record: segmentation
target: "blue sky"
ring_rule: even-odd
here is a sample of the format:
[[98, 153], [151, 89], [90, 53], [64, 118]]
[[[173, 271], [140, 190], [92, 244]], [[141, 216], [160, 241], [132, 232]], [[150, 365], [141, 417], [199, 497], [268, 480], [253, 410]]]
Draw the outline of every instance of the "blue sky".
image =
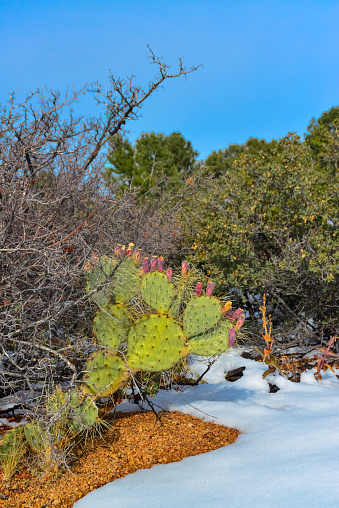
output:
[[[268, 139], [279, 138], [291, 131], [303, 135], [311, 118], [339, 103], [339, 0], [333, 0], [138, 0], [0, 0], [0, 102], [6, 102], [9, 93], [17, 89], [25, 91], [39, 86], [63, 90], [67, 86], [80, 87], [87, 82], [97, 81], [106, 85], [109, 69], [120, 78], [136, 74], [136, 83], [146, 84], [153, 76], [154, 68], [149, 65], [147, 44], [175, 68], [177, 57], [183, 57], [187, 66], [203, 64], [202, 68], [185, 79], [181, 78], [167, 82], [165, 87], [145, 102], [142, 112], [143, 118], [126, 126], [132, 131], [129, 136], [133, 142], [143, 131], [165, 132], [180, 131], [205, 158], [213, 149], [223, 149], [230, 143], [243, 143], [251, 136]], [[95, 114], [94, 105], [86, 101], [81, 105], [83, 113]]]

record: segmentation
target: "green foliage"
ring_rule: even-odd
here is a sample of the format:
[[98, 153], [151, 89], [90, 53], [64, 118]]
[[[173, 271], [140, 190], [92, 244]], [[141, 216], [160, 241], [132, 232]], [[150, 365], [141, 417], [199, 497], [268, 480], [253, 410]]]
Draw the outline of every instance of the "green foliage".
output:
[[112, 138], [110, 142], [111, 150], [108, 160], [112, 165], [106, 168], [103, 176], [106, 182], [115, 181], [120, 182], [122, 190], [132, 184], [140, 187], [140, 194], [143, 194], [153, 187], [156, 181], [160, 177], [165, 177], [165, 182], [161, 187], [166, 187], [168, 182], [178, 182], [191, 176], [196, 166], [196, 158], [199, 154], [193, 148], [190, 142], [186, 140], [180, 133], [174, 132], [167, 136], [162, 133], [142, 133], [140, 137], [136, 141], [134, 146], [127, 140], [118, 135]]
[[271, 153], [273, 149], [277, 147], [277, 141], [273, 139], [270, 143], [263, 139], [253, 138], [249, 138], [243, 145], [235, 144], [230, 144], [223, 152], [222, 150], [214, 151], [206, 158], [205, 163], [206, 168], [205, 170], [207, 174], [213, 174], [216, 179], [227, 173], [232, 168], [234, 161], [244, 154], [255, 156], [261, 153]]
[[[84, 390], [96, 397], [107, 396], [126, 384], [132, 375], [139, 373], [141, 377], [148, 373], [158, 373], [170, 369], [183, 360], [190, 353], [205, 356], [213, 356], [226, 351], [229, 346], [229, 338], [233, 344], [236, 331], [242, 326], [243, 320], [236, 321], [230, 310], [231, 302], [225, 308], [219, 299], [211, 296], [214, 284], [208, 282], [205, 296], [201, 296], [202, 284], [198, 282], [200, 276], [196, 270], [190, 269], [187, 262], [183, 262], [181, 272], [173, 274], [171, 267], [164, 272], [164, 259], [153, 257], [150, 266], [148, 257], [144, 259], [139, 269], [140, 252], [133, 254], [130, 249], [126, 258], [125, 250], [120, 247], [115, 250], [117, 257], [111, 261], [114, 266], [122, 266], [133, 263], [139, 280], [135, 285], [135, 293], [121, 305], [118, 292], [113, 284], [110, 303], [98, 310], [94, 320], [94, 332], [97, 344], [104, 351], [97, 351], [87, 363], [84, 379]], [[243, 313], [240, 308], [236, 313], [237, 319]], [[93, 270], [98, 270], [94, 265]]]
[[3, 461], [6, 456], [10, 454], [15, 453], [22, 447], [23, 428], [20, 426], [10, 430], [10, 431], [6, 433], [0, 442], [0, 461]]
[[317, 119], [313, 118], [307, 128], [308, 132], [305, 136], [305, 142], [310, 148], [312, 153], [321, 166], [326, 172], [330, 172], [335, 174], [338, 170], [339, 150], [339, 105], [326, 111]]
[[237, 288], [237, 292], [254, 318], [255, 304], [260, 294], [266, 293], [270, 302], [277, 306], [284, 315], [284, 324], [295, 327], [302, 322], [306, 323], [302, 330], [306, 339], [308, 330], [312, 333], [333, 333], [339, 318], [338, 295], [339, 269], [338, 215], [339, 203], [339, 185], [337, 173], [331, 177], [314, 160], [306, 144], [296, 135], [291, 134], [284, 138], [269, 152], [260, 152], [255, 155], [246, 153], [235, 159], [225, 175], [217, 179], [213, 193], [201, 196], [201, 205], [194, 204], [186, 211], [191, 219], [193, 233], [187, 235], [186, 246], [190, 248], [190, 260], [200, 267], [218, 283], [218, 290], [225, 292]]

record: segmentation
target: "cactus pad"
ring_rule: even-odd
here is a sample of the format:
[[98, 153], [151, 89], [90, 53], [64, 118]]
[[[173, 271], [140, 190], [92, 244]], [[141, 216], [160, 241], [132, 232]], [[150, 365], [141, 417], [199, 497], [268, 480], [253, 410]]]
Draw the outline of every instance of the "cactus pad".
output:
[[173, 285], [172, 283], [167, 281], [166, 275], [162, 273], [153, 271], [149, 273], [144, 276], [141, 285], [141, 289], [142, 297], [150, 307], [160, 313], [164, 313], [168, 311], [174, 296]]
[[65, 419], [67, 418], [68, 410], [66, 405], [65, 404], [67, 400], [67, 396], [66, 393], [61, 390], [60, 387], [56, 387], [56, 388], [52, 394], [48, 396], [46, 403], [46, 408], [51, 412], [55, 413], [59, 411], [65, 405], [60, 415], [59, 415], [61, 419]]
[[82, 396], [76, 392], [72, 392], [71, 397], [71, 409], [72, 419], [69, 424], [70, 431], [73, 433], [76, 433], [89, 428], [93, 427], [99, 420], [98, 412], [98, 408], [94, 402], [89, 396], [85, 397]]
[[26, 439], [30, 446], [35, 452], [39, 452], [49, 447], [50, 445], [47, 434], [45, 430], [40, 423], [28, 422], [24, 427], [24, 431]]
[[173, 320], [165, 316], [153, 315], [136, 320], [128, 336], [128, 354], [127, 359], [130, 366], [134, 369], [152, 372], [157, 372], [171, 368], [176, 363], [188, 353], [185, 343], [186, 339], [181, 327]]
[[86, 368], [87, 372], [84, 377], [85, 382], [84, 391], [97, 397], [102, 397], [109, 396], [126, 383], [129, 378], [129, 372], [121, 358], [114, 353], [109, 353], [95, 352], [87, 363]]
[[137, 291], [139, 287], [140, 282], [139, 277], [138, 270], [133, 260], [129, 258], [125, 258], [118, 267], [114, 275], [113, 280], [113, 292], [115, 299], [116, 303], [125, 303], [133, 297]]
[[[69, 398], [68, 394], [57, 387], [49, 397], [46, 403], [46, 408], [50, 411], [54, 413], [60, 412], [57, 423], [58, 427], [68, 427], [71, 432], [75, 434], [82, 430], [92, 427], [98, 420], [98, 410], [93, 400], [88, 396], [84, 396], [80, 394], [75, 390], [71, 390]], [[37, 442], [36, 448], [42, 448], [42, 443], [43, 429], [40, 427], [30, 425], [25, 427], [27, 435], [26, 439], [32, 443], [33, 436], [35, 439], [39, 433], [41, 434]], [[59, 411], [63, 408], [61, 412]]]
[[213, 297], [200, 297], [192, 300], [187, 304], [183, 317], [183, 324], [184, 330], [188, 337], [192, 337], [204, 333], [213, 327], [218, 323], [222, 316], [221, 312], [222, 306], [219, 300]]
[[94, 324], [93, 329], [97, 343], [117, 350], [121, 344], [127, 339], [128, 331], [131, 324], [129, 313], [122, 305], [108, 305], [102, 310], [98, 311], [94, 319]]
[[190, 339], [188, 345], [189, 350], [190, 354], [201, 356], [213, 356], [218, 355], [225, 352], [228, 348], [229, 341], [229, 337], [228, 330], [233, 327], [232, 323], [226, 320], [224, 320], [218, 324], [217, 327], [195, 338]]
[[[98, 266], [93, 270], [85, 273], [85, 277], [87, 281], [86, 288], [86, 292], [88, 293], [94, 290], [99, 286], [105, 283], [112, 275], [116, 262], [115, 260], [111, 260], [107, 258], [103, 258], [99, 266]], [[93, 293], [92, 298], [95, 302], [101, 306], [106, 305], [109, 301], [110, 295], [112, 291], [112, 281], [100, 290]]]

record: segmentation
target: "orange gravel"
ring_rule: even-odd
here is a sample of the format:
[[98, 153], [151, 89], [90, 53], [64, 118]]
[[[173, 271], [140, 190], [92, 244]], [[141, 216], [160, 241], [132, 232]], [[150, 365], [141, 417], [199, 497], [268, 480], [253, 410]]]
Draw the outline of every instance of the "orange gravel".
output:
[[96, 437], [94, 441], [89, 441], [83, 449], [76, 452], [77, 457], [71, 465], [72, 473], [66, 471], [56, 477], [51, 475], [44, 478], [34, 477], [24, 468], [15, 475], [9, 483], [1, 485], [0, 492], [8, 498], [0, 501], [0, 507], [13, 508], [41, 508], [54, 507], [71, 508], [75, 502], [90, 492], [110, 482], [141, 469], [149, 468], [156, 464], [165, 464], [181, 460], [186, 457], [204, 453], [232, 443], [237, 439], [238, 431], [177, 412], [166, 413], [158, 423], [153, 412], [138, 412], [136, 413], [117, 413], [112, 427], [104, 432], [104, 439]]

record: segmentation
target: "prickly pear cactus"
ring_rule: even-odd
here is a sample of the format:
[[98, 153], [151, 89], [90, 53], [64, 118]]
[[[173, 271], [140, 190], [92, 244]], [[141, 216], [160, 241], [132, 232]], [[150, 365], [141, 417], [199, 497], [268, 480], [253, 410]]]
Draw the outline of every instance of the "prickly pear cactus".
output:
[[[56, 387], [53, 393], [47, 398], [46, 405], [47, 410], [57, 415], [56, 425], [60, 431], [61, 430], [75, 434], [84, 430], [87, 430], [99, 423], [98, 409], [91, 397], [87, 395], [84, 395], [73, 389], [69, 392], [66, 392], [60, 389], [60, 387]], [[31, 428], [26, 426], [24, 431], [30, 434], [33, 432], [33, 427]], [[30, 438], [26, 436], [26, 440], [30, 441]]]
[[222, 304], [217, 298], [203, 296], [190, 301], [187, 305], [183, 315], [183, 327], [189, 338], [199, 335], [209, 330], [219, 322], [222, 316], [221, 312], [222, 308]]
[[169, 317], [162, 315], [152, 315], [138, 319], [132, 327], [128, 336], [128, 352], [127, 361], [131, 368], [138, 370], [153, 372], [158, 372], [169, 369], [183, 357], [188, 354], [187, 348], [185, 347], [186, 337], [181, 327]]
[[104, 258], [99, 262], [97, 257], [93, 255], [92, 261], [86, 264], [85, 268], [86, 290], [87, 293], [92, 293], [92, 298], [95, 303], [101, 306], [108, 304], [113, 286], [111, 279], [115, 268], [116, 260], [112, 260]]
[[106, 346], [112, 349], [118, 349], [121, 344], [127, 339], [128, 334], [131, 324], [130, 314], [126, 308], [119, 304], [114, 305], [109, 304], [102, 310], [98, 311], [94, 319], [93, 331], [97, 343], [103, 346]]
[[140, 281], [138, 275], [138, 271], [133, 260], [128, 258], [124, 259], [112, 259], [104, 258], [100, 261], [95, 256], [92, 262], [85, 265], [86, 293], [92, 293], [92, 299], [100, 306], [107, 305], [112, 298], [117, 303], [125, 303], [133, 297], [138, 288]]
[[84, 387], [84, 391], [95, 397], [98, 396], [103, 397], [111, 395], [128, 381], [130, 376], [128, 368], [122, 359], [114, 352], [105, 351], [103, 352], [100, 351], [93, 354], [87, 364], [87, 369], [86, 374], [84, 377], [85, 382]]
[[68, 426], [70, 430], [74, 435], [81, 431], [90, 429], [96, 426], [100, 421], [98, 413], [98, 409], [91, 397], [87, 396], [83, 396], [78, 393], [74, 391], [71, 394], [70, 419], [69, 417]]
[[244, 322], [244, 315], [241, 308], [233, 312], [231, 302], [225, 303], [212, 295], [214, 284], [207, 281], [205, 294], [202, 295], [203, 284], [199, 281], [200, 275], [196, 270], [190, 268], [187, 262], [182, 263], [181, 273], [176, 273], [170, 268], [164, 269], [164, 259], [154, 257], [141, 260], [140, 252], [133, 253], [132, 247], [125, 251], [124, 246], [117, 246], [115, 258], [110, 262], [113, 267], [111, 292], [105, 304], [101, 306], [95, 317], [93, 330], [98, 350], [87, 363], [84, 379], [84, 391], [95, 397], [107, 396], [126, 384], [135, 373], [143, 372], [155, 373], [170, 369], [189, 354], [204, 356], [213, 356], [221, 354], [234, 344], [237, 332]]
[[167, 280], [166, 274], [159, 272], [153, 272], [151, 273], [147, 273], [143, 278], [141, 284], [141, 293], [142, 297], [148, 305], [158, 313], [166, 313], [170, 309], [174, 296], [173, 284]]

